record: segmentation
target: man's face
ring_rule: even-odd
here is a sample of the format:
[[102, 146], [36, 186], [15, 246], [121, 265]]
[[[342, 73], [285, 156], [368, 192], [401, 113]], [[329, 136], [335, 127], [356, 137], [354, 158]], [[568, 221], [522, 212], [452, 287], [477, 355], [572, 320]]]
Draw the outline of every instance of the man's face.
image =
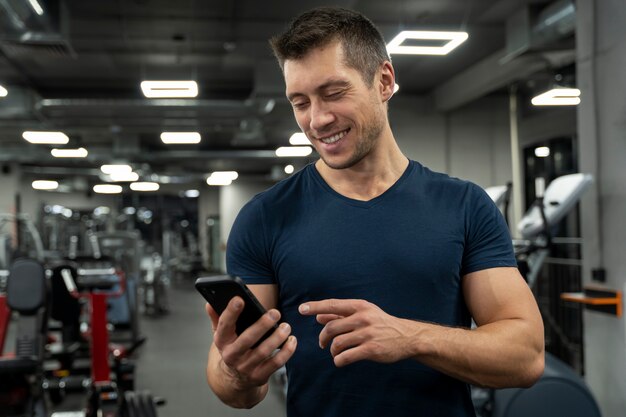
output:
[[384, 102], [377, 90], [377, 75], [371, 88], [367, 85], [358, 71], [345, 65], [342, 44], [337, 41], [311, 51], [301, 59], [284, 61], [284, 72], [287, 96], [292, 105], [295, 117], [299, 126], [309, 139], [326, 165], [334, 169], [341, 169], [353, 167], [369, 155], [376, 144], [386, 122], [386, 111]]

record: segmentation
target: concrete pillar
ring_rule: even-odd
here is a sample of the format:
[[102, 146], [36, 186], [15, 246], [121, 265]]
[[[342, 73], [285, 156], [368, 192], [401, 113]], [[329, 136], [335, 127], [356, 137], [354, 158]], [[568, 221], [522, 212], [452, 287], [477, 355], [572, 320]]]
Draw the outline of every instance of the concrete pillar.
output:
[[20, 188], [20, 168], [18, 164], [2, 164], [0, 167], [0, 213], [16, 213], [16, 196], [19, 192]]
[[[225, 259], [226, 243], [236, 217], [243, 206], [253, 197], [257, 194], [271, 187], [275, 183], [268, 181], [250, 181], [243, 179], [238, 179], [228, 186], [220, 187], [219, 209], [220, 215], [220, 228], [222, 241], [223, 255]], [[223, 264], [225, 269], [226, 264], [224, 260]]]
[[[624, 242], [626, 230], [626, 11], [623, 0], [578, 0], [577, 5], [577, 82], [581, 92], [581, 103], [578, 107], [578, 123], [581, 171], [593, 174], [595, 178], [595, 185], [584, 197], [581, 205], [583, 248], [583, 277], [585, 285], [591, 283], [591, 271], [595, 268], [604, 268], [606, 272], [606, 287], [626, 291], [626, 260]], [[598, 401], [605, 417], [623, 416], [626, 405], [626, 319], [587, 311], [584, 314], [584, 343], [586, 379]]]

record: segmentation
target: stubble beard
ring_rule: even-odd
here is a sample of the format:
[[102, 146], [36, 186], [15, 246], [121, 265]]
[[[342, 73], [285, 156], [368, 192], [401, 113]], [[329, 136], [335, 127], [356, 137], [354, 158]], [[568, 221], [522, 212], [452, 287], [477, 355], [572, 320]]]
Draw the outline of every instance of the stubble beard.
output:
[[357, 139], [356, 147], [354, 151], [347, 160], [333, 162], [321, 155], [322, 161], [330, 168], [339, 170], [353, 167], [363, 160], [366, 156], [370, 154], [382, 132], [384, 124], [382, 115], [377, 113], [367, 125], [365, 125], [362, 134], [362, 138]]

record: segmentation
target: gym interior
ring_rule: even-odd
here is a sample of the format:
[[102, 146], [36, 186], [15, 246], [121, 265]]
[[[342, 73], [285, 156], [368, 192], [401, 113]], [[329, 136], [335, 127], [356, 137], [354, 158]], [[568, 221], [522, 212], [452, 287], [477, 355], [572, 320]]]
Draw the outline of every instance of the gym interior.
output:
[[[280, 371], [273, 376], [269, 396], [252, 410], [234, 410], [221, 403], [206, 385], [205, 367], [212, 334], [203, 298], [193, 289], [196, 277], [225, 274], [226, 242], [237, 213], [249, 199], [318, 159], [306, 137], [299, 136], [280, 70], [266, 41], [298, 14], [326, 2], [314, 1], [123, 0], [112, 2], [68, 0], [1, 0], [0, 4], [0, 416], [285, 416], [286, 375]], [[519, 266], [537, 300], [545, 327], [546, 369], [533, 388], [498, 390], [473, 388], [472, 399], [478, 416], [623, 416], [626, 412], [626, 322], [623, 315], [623, 293], [626, 289], [626, 9], [622, 2], [599, 0], [459, 0], [417, 1], [339, 0], [332, 3], [365, 13], [382, 31], [392, 57], [398, 89], [389, 103], [389, 120], [403, 154], [434, 170], [477, 183], [488, 192], [508, 222]], [[428, 38], [426, 31], [446, 34]]]

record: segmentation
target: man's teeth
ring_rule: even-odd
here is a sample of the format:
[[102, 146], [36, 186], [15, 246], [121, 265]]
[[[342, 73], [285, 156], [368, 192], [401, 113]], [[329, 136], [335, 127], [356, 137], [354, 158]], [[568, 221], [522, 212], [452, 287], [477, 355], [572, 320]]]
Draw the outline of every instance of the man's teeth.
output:
[[331, 144], [336, 142], [344, 136], [347, 132], [347, 130], [342, 132], [341, 132], [334, 135], [333, 136], [321, 139], [322, 142], [326, 144]]

